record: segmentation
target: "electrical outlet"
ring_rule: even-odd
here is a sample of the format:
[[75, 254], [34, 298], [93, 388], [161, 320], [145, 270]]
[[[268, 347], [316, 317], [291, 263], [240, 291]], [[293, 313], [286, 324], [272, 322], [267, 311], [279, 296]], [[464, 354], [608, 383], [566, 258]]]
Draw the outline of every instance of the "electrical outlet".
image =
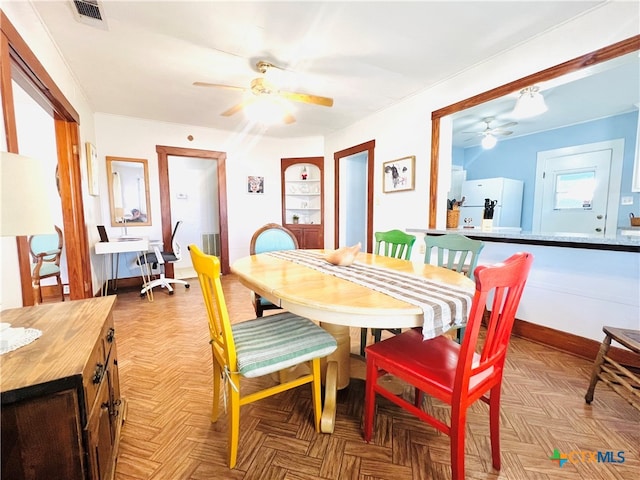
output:
[[423, 242], [419, 247], [419, 253], [421, 254], [425, 254], [426, 248], [426, 246]]
[[63, 285], [63, 294], [68, 295], [70, 294], [70, 289], [69, 285], [65, 285], [67, 284]]
[[633, 197], [631, 196], [625, 196], [621, 197], [621, 205], [633, 205]]

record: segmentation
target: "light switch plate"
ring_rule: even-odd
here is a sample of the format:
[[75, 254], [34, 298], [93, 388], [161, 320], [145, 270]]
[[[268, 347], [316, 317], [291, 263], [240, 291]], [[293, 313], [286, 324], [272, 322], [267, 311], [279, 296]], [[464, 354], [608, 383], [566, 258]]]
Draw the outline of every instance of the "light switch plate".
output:
[[631, 196], [625, 196], [621, 197], [621, 205], [633, 205], [633, 197]]

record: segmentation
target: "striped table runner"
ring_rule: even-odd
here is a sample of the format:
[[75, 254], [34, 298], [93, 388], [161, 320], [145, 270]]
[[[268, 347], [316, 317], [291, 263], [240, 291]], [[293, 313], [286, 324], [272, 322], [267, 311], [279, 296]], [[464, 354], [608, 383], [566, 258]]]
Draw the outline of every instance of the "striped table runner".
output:
[[270, 251], [266, 254], [282, 259], [294, 262], [305, 266], [358, 284], [406, 302], [420, 307], [424, 313], [423, 335], [425, 339], [433, 338], [453, 328], [458, 328], [466, 324], [471, 307], [473, 294], [461, 288], [419, 276], [396, 271], [392, 269], [377, 267], [357, 262], [349, 266], [338, 266], [328, 263], [322, 254], [305, 250]]

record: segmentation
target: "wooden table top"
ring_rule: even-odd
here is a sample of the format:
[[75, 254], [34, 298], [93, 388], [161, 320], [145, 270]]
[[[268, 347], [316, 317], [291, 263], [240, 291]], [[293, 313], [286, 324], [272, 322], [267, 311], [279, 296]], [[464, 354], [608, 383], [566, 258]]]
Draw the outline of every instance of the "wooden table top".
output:
[[[383, 328], [405, 328], [423, 325], [423, 316], [421, 308], [349, 281], [307, 267], [293, 262], [280, 259], [264, 253], [242, 258], [233, 263], [231, 270], [236, 274], [243, 285], [285, 309], [294, 313], [319, 321], [354, 327]], [[446, 268], [360, 252], [355, 261], [378, 267], [387, 268], [468, 289], [472, 296], [475, 289], [475, 283], [464, 275]], [[324, 253], [323, 249], [315, 252]]]

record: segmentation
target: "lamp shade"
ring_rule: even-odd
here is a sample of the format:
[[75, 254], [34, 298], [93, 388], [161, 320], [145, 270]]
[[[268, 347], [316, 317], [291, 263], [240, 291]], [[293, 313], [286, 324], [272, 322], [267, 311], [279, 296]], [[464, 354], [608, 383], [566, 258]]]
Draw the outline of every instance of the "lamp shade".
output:
[[541, 114], [547, 111], [548, 108], [542, 95], [539, 91], [539, 87], [533, 86], [521, 90], [520, 96], [516, 102], [512, 115], [516, 118], [520, 119], [533, 117]]
[[0, 191], [1, 200], [0, 235], [4, 237], [54, 233], [54, 223], [50, 208], [43, 164], [38, 160], [12, 153], [0, 152], [0, 178], [1, 182]]

